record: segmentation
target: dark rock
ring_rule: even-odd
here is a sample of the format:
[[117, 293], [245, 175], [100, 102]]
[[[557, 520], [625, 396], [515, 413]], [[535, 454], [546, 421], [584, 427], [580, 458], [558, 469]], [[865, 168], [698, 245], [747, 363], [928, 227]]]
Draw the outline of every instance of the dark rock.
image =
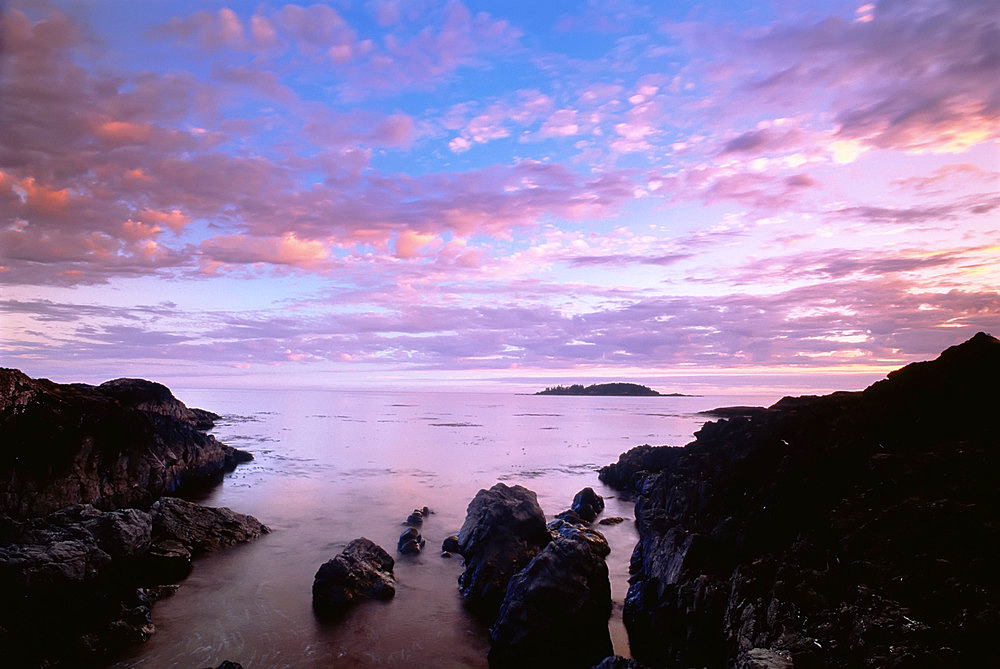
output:
[[586, 487], [575, 495], [571, 506], [571, 510], [577, 513], [581, 519], [589, 523], [593, 522], [600, 513], [604, 510], [605, 504], [603, 498], [599, 495], [590, 487]]
[[147, 563], [146, 572], [149, 583], [164, 584], [174, 583], [182, 580], [188, 576], [192, 569], [192, 557], [191, 552], [184, 544], [179, 541], [168, 539], [161, 539], [151, 545], [147, 555]]
[[459, 552], [459, 540], [457, 535], [450, 535], [443, 540], [442, 547], [442, 551], [451, 553], [455, 553]]
[[424, 516], [421, 510], [414, 510], [407, 518], [404, 522], [405, 525], [409, 525], [415, 527], [419, 527], [423, 525]]
[[[243, 667], [240, 663], [227, 660], [225, 660], [213, 669], [238, 669], [243, 669]], [[212, 667], [208, 667], [204, 669], [212, 669]]]
[[645, 666], [633, 659], [629, 659], [618, 656], [610, 656], [605, 658], [600, 662], [594, 665], [591, 669], [647, 669]]
[[425, 541], [416, 528], [410, 527], [400, 535], [397, 545], [398, 552], [405, 555], [412, 554], [416, 554], [420, 552], [425, 544]]
[[324, 615], [341, 613], [354, 604], [368, 599], [387, 600], [395, 595], [394, 560], [387, 552], [373, 542], [363, 537], [351, 541], [342, 552], [321, 566], [315, 576], [312, 588], [314, 610], [319, 614]]
[[1000, 425], [993, 418], [1000, 395], [1000, 341], [981, 333], [930, 362], [910, 364], [862, 392], [782, 399], [764, 412], [707, 423], [687, 447], [629, 452], [609, 471], [621, 485], [634, 486], [639, 541], [632, 558], [630, 586], [623, 613], [633, 655], [649, 665], [752, 668], [891, 666], [1000, 666], [1000, 652], [990, 639], [1000, 615], [995, 598], [996, 564], [1000, 564], [1000, 496], [996, 492], [996, 474], [1000, 461]]
[[176, 498], [164, 497], [154, 503], [151, 509], [154, 539], [160, 546], [165, 539], [179, 542], [195, 556], [249, 541], [269, 532], [269, 528], [252, 516], [237, 513], [225, 507], [219, 508], [205, 507]]
[[134, 379], [118, 379], [96, 387], [83, 384], [60, 385], [44, 379], [33, 380], [17, 370], [0, 368], [0, 432], [5, 436], [0, 444], [0, 513], [18, 517], [43, 515], [73, 504], [91, 504], [102, 509], [147, 506], [164, 493], [214, 480], [252, 456], [225, 445], [204, 433], [215, 414], [187, 408], [160, 384]]
[[465, 569], [459, 578], [460, 592], [470, 606], [481, 614], [492, 619], [498, 611], [511, 576], [525, 566], [551, 539], [545, 523], [545, 518], [534, 492], [517, 485], [509, 487], [502, 483], [498, 483], [488, 490], [480, 490], [468, 506], [467, 515], [459, 534], [459, 552], [465, 557]]
[[443, 558], [451, 559], [454, 555], [452, 552], [448, 551], [442, 551], [440, 555]]
[[610, 550], [604, 537], [597, 531], [564, 525], [562, 532], [542, 549], [525, 567], [511, 578], [490, 637], [489, 665], [494, 668], [535, 667], [546, 666], [589, 667], [613, 653], [608, 626], [611, 609], [610, 583], [605, 559]]
[[563, 511], [555, 516], [555, 520], [562, 521], [574, 525], [586, 526], [588, 524], [575, 510], [569, 509], [571, 510]]
[[680, 449], [668, 446], [660, 446], [640, 445], [620, 455], [618, 462], [605, 466], [599, 470], [599, 479], [606, 484], [616, 489], [633, 492], [640, 489], [643, 481], [651, 474], [669, 467], [679, 457]]
[[626, 521], [624, 517], [610, 517], [604, 518], [599, 521], [599, 524], [604, 525], [615, 525]]

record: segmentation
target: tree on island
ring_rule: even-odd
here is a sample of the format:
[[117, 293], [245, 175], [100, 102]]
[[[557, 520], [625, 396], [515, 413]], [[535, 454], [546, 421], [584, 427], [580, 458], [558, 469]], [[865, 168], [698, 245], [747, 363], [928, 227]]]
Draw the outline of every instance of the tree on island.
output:
[[606, 383], [589, 385], [585, 387], [579, 383], [567, 386], [548, 387], [544, 390], [534, 394], [538, 395], [572, 395], [595, 396], [662, 396], [659, 392], [642, 385], [631, 383]]

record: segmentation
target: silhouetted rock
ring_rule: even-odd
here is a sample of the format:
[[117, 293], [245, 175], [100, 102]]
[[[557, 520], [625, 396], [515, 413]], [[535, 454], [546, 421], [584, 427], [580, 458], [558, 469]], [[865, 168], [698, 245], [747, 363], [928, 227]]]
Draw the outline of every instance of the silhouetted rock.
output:
[[[232, 661], [226, 660], [219, 664], [215, 669], [243, 669], [243, 667], [240, 663]], [[204, 669], [213, 669], [213, 667], [208, 667]]]
[[362, 537], [351, 541], [342, 552], [321, 566], [315, 576], [312, 590], [314, 610], [319, 614], [324, 615], [341, 613], [354, 604], [368, 599], [387, 600], [395, 595], [394, 560], [388, 553], [372, 541]]
[[571, 510], [577, 513], [581, 519], [588, 523], [593, 522], [600, 513], [604, 510], [605, 504], [603, 498], [599, 495], [590, 487], [586, 487], [575, 495], [571, 506]]
[[489, 663], [492, 668], [551, 667], [590, 667], [613, 652], [608, 626], [611, 609], [610, 583], [605, 559], [610, 550], [604, 537], [595, 530], [577, 528], [564, 523], [558, 535], [549, 543], [520, 571], [511, 578], [490, 637]]
[[996, 598], [996, 564], [1000, 564], [1000, 497], [996, 488], [1000, 427], [994, 417], [1000, 393], [1000, 341], [982, 333], [929, 362], [908, 365], [862, 392], [783, 399], [765, 411], [707, 423], [686, 448], [642, 449], [623, 456], [604, 480], [635, 486], [638, 539], [623, 613], [633, 655], [651, 666], [691, 666], [748, 668], [894, 666], [998, 666], [1000, 657], [991, 635], [1000, 619]]
[[600, 520], [599, 523], [601, 525], [614, 525], [622, 523], [626, 520], [624, 517], [619, 517], [607, 517]]
[[450, 535], [443, 540], [442, 547], [442, 551], [451, 553], [455, 553], [459, 552], [459, 541], [457, 535]]
[[399, 553], [406, 555], [419, 553], [425, 545], [425, 541], [417, 529], [411, 526], [401, 534], [397, 543], [397, 549]]
[[465, 559], [465, 570], [459, 578], [460, 592], [473, 609], [492, 619], [498, 610], [511, 576], [525, 566], [551, 539], [535, 493], [518, 485], [509, 487], [502, 483], [498, 483], [488, 490], [480, 490], [468, 506], [466, 519], [459, 533], [459, 551]]
[[44, 379], [31, 379], [16, 369], [0, 369], [0, 469], [0, 513], [19, 516], [43, 515], [72, 504], [83, 503], [106, 509], [148, 505], [164, 493], [178, 490], [180, 486], [214, 480], [253, 456], [225, 445], [203, 431], [211, 426], [213, 414], [187, 408], [161, 384], [135, 379], [118, 379], [96, 387], [83, 384], [60, 385]]
[[184, 578], [190, 570], [191, 555], [246, 541], [268, 530], [258, 520], [224, 509], [207, 509], [175, 498], [156, 499], [183, 484], [206, 482], [253, 456], [221, 444], [204, 432], [217, 417], [209, 412], [187, 408], [160, 384], [134, 379], [119, 379], [96, 387], [83, 384], [64, 385], [30, 378], [16, 370], [0, 369], [0, 602], [0, 641], [6, 666], [91, 666], [154, 633], [150, 609], [157, 598], [173, 591], [162, 584]]
[[620, 455], [617, 463], [609, 464], [599, 470], [599, 479], [611, 487], [626, 491], [635, 491], [641, 488], [642, 481], [651, 473], [668, 468], [679, 455], [679, 449], [665, 446], [656, 447], [648, 445], [640, 445]]

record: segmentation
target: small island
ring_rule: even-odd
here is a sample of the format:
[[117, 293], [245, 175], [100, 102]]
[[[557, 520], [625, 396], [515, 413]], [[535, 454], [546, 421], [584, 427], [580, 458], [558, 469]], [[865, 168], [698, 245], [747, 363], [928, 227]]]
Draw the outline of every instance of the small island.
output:
[[593, 384], [586, 387], [580, 384], [575, 384], [568, 386], [547, 387], [544, 391], [539, 391], [534, 395], [563, 395], [588, 396], [684, 396], [679, 394], [664, 395], [648, 387], [632, 383], [605, 383], [601, 384]]

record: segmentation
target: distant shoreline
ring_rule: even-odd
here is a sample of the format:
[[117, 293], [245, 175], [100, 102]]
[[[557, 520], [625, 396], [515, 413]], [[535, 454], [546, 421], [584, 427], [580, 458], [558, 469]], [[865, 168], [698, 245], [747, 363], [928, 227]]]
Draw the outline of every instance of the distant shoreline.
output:
[[581, 384], [575, 384], [568, 386], [558, 386], [546, 388], [545, 390], [534, 393], [534, 395], [586, 396], [616, 396], [639, 397], [644, 396], [667, 397], [691, 397], [691, 395], [676, 393], [664, 394], [643, 385], [631, 383], [606, 383], [602, 384], [593, 384], [585, 387]]

